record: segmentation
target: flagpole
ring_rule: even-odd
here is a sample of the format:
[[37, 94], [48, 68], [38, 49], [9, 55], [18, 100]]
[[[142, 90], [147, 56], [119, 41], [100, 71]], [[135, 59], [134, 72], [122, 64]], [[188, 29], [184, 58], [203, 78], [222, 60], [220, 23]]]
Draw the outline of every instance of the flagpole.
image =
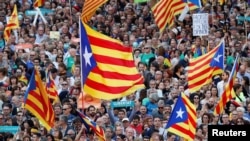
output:
[[[82, 25], [81, 21], [82, 23], [81, 18], [79, 15], [79, 29], [80, 35], [79, 33], [80, 37], [80, 43], [79, 41], [80, 45], [80, 58], [82, 58], [82, 51], [81, 46], [82, 48], [81, 43], [81, 35], [82, 37], [81, 32], [81, 23]], [[81, 76], [81, 90], [82, 88], [81, 92], [82, 98], [84, 96], [83, 93], [83, 81], [82, 77], [84, 76]], [[82, 63], [82, 59], [80, 59], [80, 66], [81, 74], [83, 74], [83, 68]], [[82, 102], [82, 111], [84, 108], [83, 99]]]

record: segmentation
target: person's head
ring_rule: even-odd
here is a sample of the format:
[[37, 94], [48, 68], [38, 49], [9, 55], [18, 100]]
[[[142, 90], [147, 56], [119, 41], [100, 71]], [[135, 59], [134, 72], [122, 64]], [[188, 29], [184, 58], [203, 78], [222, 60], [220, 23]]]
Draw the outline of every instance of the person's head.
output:
[[140, 123], [140, 117], [138, 115], [134, 115], [133, 120], [132, 118], [132, 123], [135, 127], [136, 126]]
[[236, 125], [244, 125], [245, 123], [244, 124], [244, 119], [242, 118], [237, 118], [236, 121]]
[[68, 119], [68, 117], [64, 115], [60, 115], [59, 118], [60, 125], [65, 125], [63, 126], [67, 125]]
[[87, 110], [88, 110], [89, 115], [93, 117], [96, 115], [96, 108], [92, 105], [90, 105]]
[[154, 117], [153, 122], [154, 126], [159, 128], [160, 126], [161, 128], [161, 123], [162, 125], [160, 117]]
[[57, 116], [60, 116], [58, 115], [62, 114], [62, 108], [60, 104], [55, 104], [54, 107], [54, 111]]
[[118, 111], [118, 116], [119, 120], [123, 120], [121, 119], [125, 118], [125, 111], [121, 109], [119, 110]]
[[222, 76], [222, 80], [227, 81], [229, 77], [230, 73], [231, 72], [226, 71], [224, 72], [223, 72]]
[[55, 141], [55, 139], [53, 135], [52, 134], [48, 134], [46, 135], [47, 141]]
[[135, 130], [131, 127], [127, 127], [125, 130], [125, 135], [129, 138], [130, 137], [134, 137], [135, 135]]
[[141, 105], [140, 108], [140, 113], [144, 115], [147, 113], [147, 108], [143, 105]]
[[2, 109], [4, 116], [9, 116], [11, 114], [12, 110], [12, 105], [9, 103], [5, 103], [2, 105]]
[[34, 141], [40, 141], [41, 139], [41, 134], [39, 133], [33, 133], [32, 137], [31, 135], [31, 140]]
[[64, 113], [62, 114], [67, 116], [71, 114], [72, 108], [73, 108], [71, 104], [67, 103], [65, 104], [63, 104], [63, 109], [62, 107], [63, 112]]
[[233, 87], [236, 94], [240, 94], [242, 91], [243, 90], [241, 84], [235, 84]]
[[224, 124], [228, 124], [229, 122], [229, 115], [225, 113], [222, 115], [222, 123]]
[[75, 138], [76, 134], [74, 130], [72, 129], [70, 129], [68, 130], [66, 135], [69, 136], [73, 141]]
[[176, 135], [170, 132], [168, 132], [167, 135], [168, 141], [175, 141], [176, 139]]
[[106, 138], [110, 139], [111, 137], [112, 139], [113, 131], [112, 127], [106, 127], [105, 130], [105, 134]]

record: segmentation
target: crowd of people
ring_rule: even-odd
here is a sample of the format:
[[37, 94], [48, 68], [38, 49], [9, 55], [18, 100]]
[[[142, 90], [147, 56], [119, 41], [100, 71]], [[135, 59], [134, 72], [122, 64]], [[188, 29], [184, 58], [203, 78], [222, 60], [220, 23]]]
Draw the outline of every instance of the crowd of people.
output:
[[[155, 0], [137, 4], [132, 0], [110, 0], [99, 8], [88, 23], [95, 30], [123, 42], [125, 47], [132, 47], [135, 64], [144, 79], [145, 88], [137, 91], [125, 97], [112, 101], [135, 101], [134, 107], [112, 108], [109, 101], [103, 99], [100, 107], [91, 106], [82, 110], [87, 116], [104, 130], [107, 141], [180, 141], [184, 139], [179, 136], [169, 132], [165, 129], [179, 94], [184, 92], [196, 107], [197, 115], [197, 126], [194, 141], [207, 141], [208, 133], [208, 125], [244, 125], [250, 123], [250, 88], [249, 84], [250, 74], [250, 48], [249, 39], [250, 25], [248, 21], [239, 19], [250, 16], [247, 1], [243, 0], [229, 0], [221, 6], [216, 0], [203, 0], [203, 7], [188, 12], [183, 21], [175, 19], [175, 23], [171, 28], [167, 27], [161, 34], [156, 24], [151, 9], [156, 2]], [[40, 17], [34, 26], [33, 22], [36, 17], [26, 11], [32, 11], [34, 0], [0, 0], [0, 121], [0, 126], [19, 126], [19, 130], [15, 133], [0, 131], [0, 140], [7, 141], [55, 141], [90, 141], [99, 140], [93, 130], [87, 131], [76, 112], [78, 99], [81, 93], [80, 44], [73, 39], [79, 38], [79, 19], [84, 1], [78, 0], [45, 0], [43, 8], [52, 11], [43, 15], [48, 23], [45, 23]], [[23, 106], [23, 100], [33, 68], [39, 68], [42, 80], [46, 83], [46, 69], [49, 69], [56, 84], [59, 97], [61, 102], [53, 105], [55, 116], [55, 126], [49, 131], [28, 111]], [[215, 76], [212, 82], [204, 86], [198, 91], [194, 93], [188, 93], [188, 86], [187, 71], [189, 64], [189, 60], [205, 54], [218, 45], [223, 37], [225, 41], [225, 71], [220, 75]], [[236, 54], [240, 54], [240, 65], [233, 88], [237, 96], [229, 102], [222, 115], [214, 115], [213, 112], [223, 92], [225, 83], [227, 83]], [[201, 37], [192, 36], [192, 17], [193, 13], [209, 13], [209, 35]], [[19, 28], [11, 34], [9, 42], [5, 42], [3, 35], [6, 24], [15, 4], [18, 10]], [[28, 49], [16, 49], [16, 44], [31, 43], [33, 47]], [[51, 38], [51, 32], [59, 32], [59, 38]]]

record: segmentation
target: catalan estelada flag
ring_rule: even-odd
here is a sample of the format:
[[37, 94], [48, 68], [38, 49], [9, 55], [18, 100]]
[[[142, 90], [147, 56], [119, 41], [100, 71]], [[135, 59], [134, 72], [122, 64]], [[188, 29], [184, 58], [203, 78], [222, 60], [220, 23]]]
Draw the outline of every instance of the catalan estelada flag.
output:
[[43, 6], [43, 5], [45, 1], [46, 0], [36, 0], [33, 5], [34, 8]]
[[199, 7], [202, 7], [202, 3], [201, 0], [188, 0], [189, 2]]
[[123, 97], [133, 93], [139, 89], [144, 88], [143, 82], [143, 78], [141, 74], [139, 74], [135, 66], [132, 54], [132, 48], [128, 47], [124, 47], [120, 41], [113, 39], [94, 30], [84, 23], [80, 22], [80, 41], [81, 46], [80, 50], [81, 56], [81, 68], [82, 77], [83, 91], [92, 96], [97, 98], [104, 99], [114, 99]]
[[228, 82], [225, 87], [225, 89], [222, 95], [222, 96], [219, 101], [215, 108], [214, 113], [216, 115], [221, 114], [224, 110], [224, 108], [227, 102], [228, 102], [233, 98], [236, 96], [233, 88], [235, 77], [236, 79], [237, 70], [239, 65], [238, 62], [239, 64], [238, 58], [238, 54], [237, 56], [232, 69], [229, 77]]
[[152, 8], [152, 12], [154, 16], [156, 25], [157, 25], [161, 33], [162, 32], [163, 32], [166, 26], [168, 25], [169, 27], [173, 26], [174, 22], [174, 11], [172, 10], [173, 0], [161, 0], [155, 4]]
[[38, 70], [34, 69], [24, 97], [24, 108], [30, 111], [35, 117], [39, 119], [39, 120], [45, 128], [49, 131], [54, 125], [54, 112], [52, 106], [46, 93], [45, 86], [44, 86], [40, 77], [39, 72]]
[[215, 75], [222, 73], [224, 68], [224, 47], [225, 45], [224, 40], [222, 40], [219, 45], [207, 53], [197, 58], [191, 59], [189, 64], [188, 71], [188, 84], [190, 93], [192, 93], [198, 91], [202, 86], [206, 85], [211, 82], [212, 82], [212, 77]]
[[81, 112], [77, 111], [77, 113], [81, 119], [82, 121], [82, 122], [86, 128], [87, 132], [90, 132], [91, 130], [95, 132], [94, 133], [98, 136], [99, 140], [100, 141], [106, 141], [105, 134], [104, 130], [100, 127], [93, 121], [83, 114]]
[[195, 106], [191, 102], [187, 96], [183, 93], [178, 97], [178, 99], [173, 109], [172, 113], [166, 126], [167, 127], [165, 127], [168, 132], [171, 132], [189, 141], [193, 141], [195, 137], [196, 127], [197, 118], [196, 114], [196, 110]]
[[4, 38], [7, 43], [11, 35], [11, 31], [14, 29], [20, 28], [19, 27], [18, 14], [17, 10], [17, 6], [15, 5], [12, 13], [9, 19], [9, 21], [8, 21], [4, 31]]
[[59, 102], [59, 98], [56, 86], [54, 81], [52, 77], [50, 71], [47, 75], [46, 84], [46, 91], [50, 99], [52, 99], [54, 102], [55, 103]]
[[109, 0], [85, 0], [84, 5], [83, 3], [83, 8], [81, 16], [82, 21], [86, 23], [88, 22], [95, 13], [98, 8], [108, 1]]

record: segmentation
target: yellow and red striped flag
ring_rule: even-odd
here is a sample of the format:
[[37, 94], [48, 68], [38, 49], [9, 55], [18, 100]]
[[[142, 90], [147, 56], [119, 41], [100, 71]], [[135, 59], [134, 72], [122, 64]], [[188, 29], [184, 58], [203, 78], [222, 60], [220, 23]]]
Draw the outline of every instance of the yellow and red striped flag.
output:
[[168, 132], [171, 132], [179, 136], [184, 138], [185, 140], [192, 141], [194, 140], [196, 131], [196, 124], [197, 120], [196, 109], [194, 105], [184, 93], [182, 93], [179, 97], [173, 109], [173, 111], [169, 119], [168, 123], [165, 128], [166, 128]]
[[21, 76], [18, 81], [24, 82], [26, 86], [28, 84], [28, 80], [25, 75], [21, 75]]
[[35, 117], [39, 119], [44, 127], [49, 131], [54, 125], [54, 118], [55, 116], [52, 105], [51, 104], [47, 94], [46, 93], [45, 87], [43, 84], [38, 70], [34, 69], [34, 70], [30, 79], [27, 90], [24, 97], [24, 108], [30, 111]]
[[154, 16], [155, 20], [155, 22], [157, 25], [161, 33], [162, 33], [167, 25], [170, 27], [173, 26], [174, 22], [174, 11], [172, 9], [173, 1], [171, 0], [160, 0], [156, 5], [152, 7], [152, 12]]
[[86, 128], [87, 133], [88, 132], [93, 131], [97, 136], [99, 141], [106, 141], [105, 133], [102, 127], [98, 126], [97, 124], [86, 116], [84, 114], [77, 110], [77, 113], [79, 117], [80, 117], [82, 122]]
[[235, 77], [236, 79], [237, 70], [239, 66], [238, 55], [237, 56], [232, 69], [229, 77], [228, 82], [225, 87], [225, 89], [220, 100], [216, 106], [214, 112], [215, 115], [221, 114], [224, 110], [224, 108], [227, 102], [228, 102], [233, 98], [236, 96], [233, 88]]
[[40, 7], [43, 6], [43, 5], [45, 1], [46, 0], [36, 0], [33, 5], [34, 8]]
[[187, 4], [188, 4], [189, 10], [194, 10], [200, 7], [198, 7], [198, 6], [192, 3], [185, 0], [171, 0], [173, 1], [172, 10], [174, 11], [174, 15], [178, 15], [181, 14], [184, 9], [186, 5]]
[[4, 31], [4, 38], [6, 41], [7, 43], [11, 35], [11, 30], [19, 28], [18, 14], [17, 10], [17, 6], [15, 4], [13, 11], [7, 24]]
[[212, 82], [212, 76], [222, 73], [224, 68], [224, 47], [225, 45], [224, 40], [222, 40], [219, 45], [209, 52], [197, 58], [191, 59], [189, 64], [188, 71], [188, 85], [190, 93], [192, 93], [198, 91], [202, 86], [206, 85], [211, 82]]
[[46, 91], [50, 99], [51, 99], [55, 102], [52, 103], [56, 103], [60, 102], [56, 86], [54, 81], [52, 77], [50, 71], [47, 75], [47, 77], [46, 82], [47, 80], [46, 85]]
[[81, 69], [83, 89], [86, 93], [94, 97], [102, 99], [114, 99], [123, 97], [133, 93], [139, 89], [144, 88], [143, 79], [142, 75], [137, 71], [132, 54], [132, 47], [124, 47], [122, 42], [102, 34], [92, 29], [87, 25], [83, 22], [80, 22], [80, 34], [81, 46], [80, 51], [82, 55], [81, 62]]
[[84, 5], [83, 3], [83, 8], [81, 16], [82, 21], [85, 23], [87, 23], [95, 13], [98, 8], [108, 1], [109, 0], [85, 0]]

